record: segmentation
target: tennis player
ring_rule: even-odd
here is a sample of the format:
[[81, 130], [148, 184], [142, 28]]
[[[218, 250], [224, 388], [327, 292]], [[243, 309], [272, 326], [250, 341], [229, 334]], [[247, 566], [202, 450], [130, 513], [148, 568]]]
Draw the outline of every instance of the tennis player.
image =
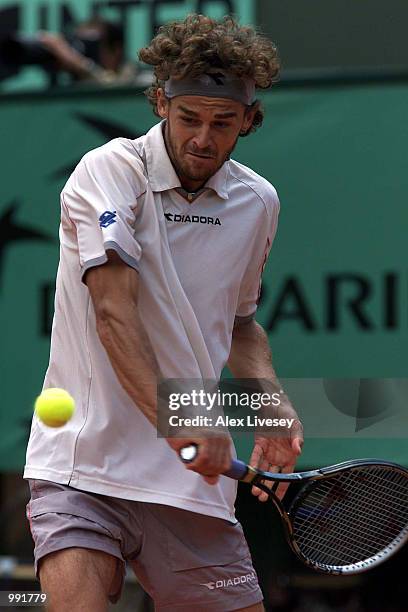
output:
[[[84, 156], [61, 193], [60, 254], [49, 365], [43, 387], [64, 387], [76, 398], [76, 414], [64, 428], [47, 428], [34, 416], [23, 477], [29, 479], [32, 497], [26, 509], [35, 545], [35, 567], [52, 612], [100, 612], [119, 599], [127, 561], [160, 612], [195, 612], [263, 611], [262, 596], [241, 527], [234, 517], [236, 482], [219, 475], [229, 466], [234, 450], [228, 434], [209, 437], [203, 434], [187, 439], [157, 437], [157, 378], [195, 378], [199, 374], [219, 377], [226, 362], [236, 377], [275, 380], [266, 334], [254, 319], [263, 269], [276, 231], [279, 205], [275, 189], [268, 181], [230, 157], [238, 139], [261, 126], [263, 115], [255, 90], [269, 88], [279, 72], [275, 46], [249, 27], [240, 27], [231, 17], [217, 21], [193, 14], [181, 22], [164, 25], [149, 46], [140, 51], [141, 60], [153, 66], [157, 79], [147, 94], [160, 120], [147, 134], [135, 140], [118, 138]], [[303, 441], [298, 419], [285, 439], [256, 436], [251, 463], [264, 469], [292, 471]], [[189, 442], [198, 443], [198, 458], [186, 468], [177, 452]], [[298, 417], [288, 402], [285, 415]], [[267, 494], [254, 489], [261, 502]]]

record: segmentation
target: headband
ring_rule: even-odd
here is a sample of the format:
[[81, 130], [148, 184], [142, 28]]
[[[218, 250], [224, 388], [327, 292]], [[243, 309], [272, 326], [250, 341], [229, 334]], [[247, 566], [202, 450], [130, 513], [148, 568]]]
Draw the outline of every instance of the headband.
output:
[[188, 76], [182, 79], [176, 79], [171, 77], [165, 82], [164, 89], [167, 98], [171, 98], [182, 95], [191, 95], [231, 99], [242, 103], [248, 106], [252, 104], [255, 100], [255, 84], [254, 80], [246, 77], [241, 78], [225, 71], [216, 70], [193, 77]]

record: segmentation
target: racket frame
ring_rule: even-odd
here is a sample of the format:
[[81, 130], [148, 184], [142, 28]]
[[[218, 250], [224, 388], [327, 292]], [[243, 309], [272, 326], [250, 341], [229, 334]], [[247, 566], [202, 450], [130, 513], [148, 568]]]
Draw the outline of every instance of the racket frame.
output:
[[[304, 564], [322, 573], [334, 575], [349, 575], [361, 573], [378, 565], [399, 550], [408, 540], [408, 525], [385, 549], [362, 561], [342, 566], [329, 565], [313, 562], [304, 555], [298, 545], [294, 536], [292, 521], [292, 516], [310, 490], [316, 480], [328, 479], [344, 471], [358, 470], [362, 467], [377, 466], [382, 466], [390, 468], [408, 477], [408, 470], [393, 462], [370, 458], [366, 459], [352, 460], [323, 468], [290, 474], [264, 472], [248, 466], [246, 475], [241, 480], [259, 488], [267, 494], [282, 518], [286, 540], [294, 553]], [[303, 486], [291, 503], [289, 509], [285, 509], [280, 499], [276, 496], [275, 492], [263, 484], [264, 480], [272, 481], [276, 483], [282, 482], [289, 483], [304, 481], [309, 481], [309, 485]]]

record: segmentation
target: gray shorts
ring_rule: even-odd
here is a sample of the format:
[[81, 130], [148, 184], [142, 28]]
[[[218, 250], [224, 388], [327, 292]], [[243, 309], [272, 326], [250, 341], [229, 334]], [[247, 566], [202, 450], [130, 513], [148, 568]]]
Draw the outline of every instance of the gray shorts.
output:
[[130, 563], [140, 583], [154, 600], [157, 611], [182, 612], [193, 609], [197, 612], [231, 612], [262, 601], [262, 596], [241, 525], [169, 506], [121, 499], [82, 491], [64, 485], [42, 480], [30, 480], [31, 498], [27, 506], [27, 514], [34, 543], [35, 572], [38, 577], [39, 560], [49, 553], [72, 547], [78, 547], [104, 551], [120, 560], [115, 583], [118, 587], [108, 598], [113, 602], [118, 601], [122, 590], [126, 561]]

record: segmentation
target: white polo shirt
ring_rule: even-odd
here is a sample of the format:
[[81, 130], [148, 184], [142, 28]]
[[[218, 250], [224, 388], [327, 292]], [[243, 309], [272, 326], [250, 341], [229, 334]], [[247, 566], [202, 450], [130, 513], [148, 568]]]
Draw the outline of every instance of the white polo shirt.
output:
[[85, 270], [107, 262], [107, 249], [114, 249], [127, 264], [139, 272], [140, 294], [140, 315], [153, 347], [162, 375], [167, 378], [219, 378], [229, 355], [235, 316], [249, 318], [255, 315], [262, 271], [276, 231], [279, 204], [275, 189], [270, 183], [242, 164], [229, 160], [209, 179], [203, 192], [191, 204], [175, 190], [181, 186], [166, 151], [161, 122], [140, 138], [133, 140], [118, 138], [85, 155], [68, 181], [61, 194], [60, 257], [57, 279], [49, 365], [43, 387], [60, 387], [69, 391], [77, 402], [74, 416], [63, 428], [47, 428], [34, 415], [23, 477], [50, 480], [84, 490], [120, 498], [165, 504], [233, 521], [236, 482], [221, 476], [218, 486], [210, 486], [197, 474], [186, 470], [166, 441], [157, 437], [156, 431], [120, 385], [96, 330], [95, 314], [89, 292], [82, 280]]

